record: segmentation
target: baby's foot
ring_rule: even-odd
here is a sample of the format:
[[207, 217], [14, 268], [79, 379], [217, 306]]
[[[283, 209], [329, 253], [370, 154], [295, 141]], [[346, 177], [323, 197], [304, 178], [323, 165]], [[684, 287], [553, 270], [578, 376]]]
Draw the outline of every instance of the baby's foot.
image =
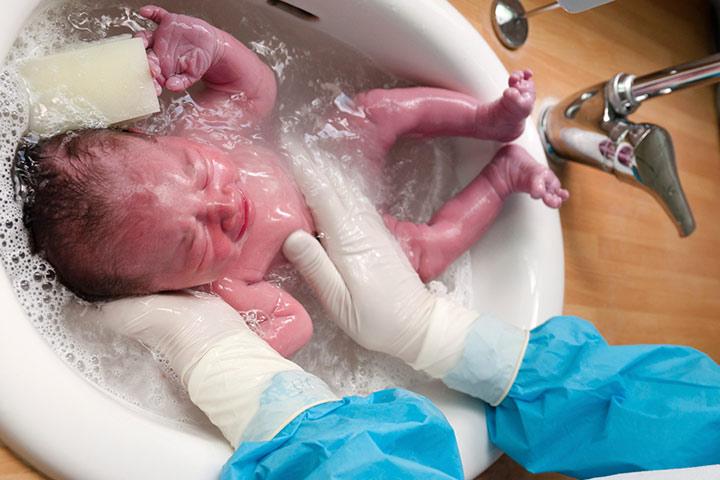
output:
[[417, 224], [406, 221], [401, 221], [389, 214], [383, 214], [384, 223], [400, 245], [413, 268], [424, 283], [434, 279], [440, 275], [456, 257], [449, 258], [453, 251], [450, 247], [457, 235], [458, 229], [456, 225], [448, 227], [435, 227], [424, 224]]
[[509, 87], [504, 91], [501, 103], [507, 111], [507, 116], [506, 120], [509, 122], [520, 122], [525, 120], [531, 113], [535, 99], [535, 87], [532, 78], [532, 72], [528, 70], [512, 72], [508, 80]]
[[550, 169], [540, 165], [541, 169], [535, 171], [530, 174], [529, 189], [528, 193], [535, 199], [542, 199], [547, 206], [553, 208], [559, 208], [563, 202], [569, 198], [569, 192], [561, 187], [560, 181]]
[[484, 136], [486, 138], [503, 142], [508, 142], [514, 140], [520, 136], [524, 130], [526, 118], [530, 115], [535, 101], [535, 87], [530, 70], [512, 72], [508, 80], [508, 87], [503, 93], [502, 97], [492, 104], [489, 108], [488, 115], [478, 118], [478, 122], [487, 124], [479, 127], [486, 132]]
[[553, 208], [558, 208], [563, 202], [569, 198], [569, 192], [561, 187], [560, 181], [548, 167], [535, 161], [526, 150], [518, 145], [511, 144], [505, 146], [499, 150], [491, 162], [484, 171], [487, 177], [499, 195], [503, 198], [514, 192], [521, 192], [528, 193], [533, 199], [542, 199], [547, 206]]

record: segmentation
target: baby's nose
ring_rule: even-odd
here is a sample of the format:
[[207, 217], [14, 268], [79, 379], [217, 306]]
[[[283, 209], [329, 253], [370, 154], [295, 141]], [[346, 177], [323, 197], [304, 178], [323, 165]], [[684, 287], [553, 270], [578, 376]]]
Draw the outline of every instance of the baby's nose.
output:
[[223, 201], [213, 202], [210, 208], [210, 215], [213, 220], [222, 226], [224, 231], [225, 230], [232, 227], [231, 222], [238, 213], [238, 208], [235, 202], [229, 200]]

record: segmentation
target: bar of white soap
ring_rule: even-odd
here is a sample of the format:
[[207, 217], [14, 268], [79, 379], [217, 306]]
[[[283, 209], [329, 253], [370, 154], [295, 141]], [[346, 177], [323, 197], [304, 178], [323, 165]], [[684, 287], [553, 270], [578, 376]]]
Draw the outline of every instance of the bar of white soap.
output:
[[19, 71], [27, 86], [30, 105], [29, 130], [43, 137], [51, 136], [65, 131], [83, 128], [98, 128], [148, 115], [159, 111], [159, 105], [142, 40], [138, 38], [100, 40], [73, 50], [28, 60], [19, 66]]

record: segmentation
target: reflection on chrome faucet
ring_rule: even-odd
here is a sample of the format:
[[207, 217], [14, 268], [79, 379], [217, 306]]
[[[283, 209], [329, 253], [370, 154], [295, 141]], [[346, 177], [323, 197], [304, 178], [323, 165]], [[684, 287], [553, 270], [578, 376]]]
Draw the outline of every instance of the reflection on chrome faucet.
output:
[[546, 152], [551, 159], [558, 161], [569, 160], [587, 164], [602, 169], [649, 191], [659, 201], [676, 225], [681, 236], [687, 236], [695, 230], [695, 223], [677, 172], [673, 145], [669, 133], [660, 126], [645, 123], [637, 124], [626, 119], [643, 101], [688, 87], [720, 82], [720, 53], [703, 59], [639, 77], [623, 73], [618, 74], [608, 81], [579, 92], [556, 104], [545, 109], [541, 114], [539, 128]]

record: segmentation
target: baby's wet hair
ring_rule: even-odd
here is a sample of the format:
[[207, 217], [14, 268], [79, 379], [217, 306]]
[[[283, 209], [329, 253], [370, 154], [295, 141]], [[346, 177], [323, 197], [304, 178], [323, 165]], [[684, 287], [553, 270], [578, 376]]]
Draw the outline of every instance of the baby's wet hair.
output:
[[90, 300], [136, 294], [147, 293], [147, 287], [141, 279], [128, 279], [116, 273], [118, 260], [108, 253], [114, 232], [123, 218], [113, 201], [113, 193], [117, 187], [113, 180], [113, 172], [99, 158], [123, 147], [119, 135], [131, 134], [114, 130], [87, 130], [60, 135], [34, 144], [28, 144], [17, 153], [17, 176], [25, 185], [24, 219], [30, 232], [33, 249], [47, 259], [55, 268], [61, 281], [76, 294]]

